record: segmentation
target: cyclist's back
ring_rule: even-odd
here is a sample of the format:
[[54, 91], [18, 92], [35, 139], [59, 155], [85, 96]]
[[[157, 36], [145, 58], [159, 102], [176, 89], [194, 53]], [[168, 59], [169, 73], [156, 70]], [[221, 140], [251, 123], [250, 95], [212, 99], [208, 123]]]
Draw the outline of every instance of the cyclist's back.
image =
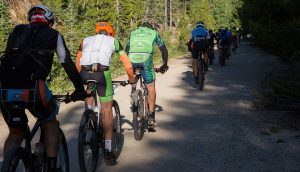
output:
[[153, 57], [154, 49], [154, 43], [155, 43], [160, 47], [164, 45], [164, 41], [162, 40], [158, 34], [158, 32], [152, 29], [145, 27], [140, 27], [130, 33], [130, 39], [127, 46], [129, 54], [129, 58], [132, 63], [139, 63], [143, 62], [147, 60], [147, 58], [151, 58]]
[[[86, 37], [83, 41], [82, 48], [83, 46], [82, 53], [83, 51], [82, 56], [80, 60], [80, 64], [83, 65], [90, 65], [96, 63], [100, 63], [100, 64], [105, 66], [109, 66], [111, 62], [112, 56], [116, 49], [114, 44], [118, 44], [118, 40], [117, 40], [113, 37], [102, 34], [95, 34], [97, 35]], [[100, 43], [103, 42], [102, 44]]]
[[222, 30], [220, 35], [219, 48], [224, 49], [222, 48], [227, 48], [227, 47], [229, 44], [230, 38], [228, 32], [226, 30]]
[[204, 51], [208, 46], [206, 41], [209, 39], [209, 34], [207, 30], [203, 27], [197, 27], [192, 31], [191, 35], [193, 43], [193, 48], [198, 51]]
[[[7, 62], [8, 64], [2, 67], [1, 72], [1, 80], [10, 80], [14, 82], [20, 82], [26, 80], [30, 80], [41, 79], [45, 80], [48, 75], [50, 71], [53, 59], [53, 54], [56, 50], [56, 45], [59, 44], [58, 41], [63, 41], [59, 33], [59, 32], [43, 24], [28, 24], [26, 25], [20, 25], [16, 26], [11, 35], [8, 42], [6, 50], [6, 56], [14, 56], [17, 61]], [[18, 66], [13, 71], [10, 67], [16, 65]], [[65, 47], [61, 47], [62, 51], [66, 51]], [[38, 59], [38, 62], [32, 58]], [[35, 31], [35, 35], [31, 34]], [[18, 78], [18, 80], [15, 79]]]

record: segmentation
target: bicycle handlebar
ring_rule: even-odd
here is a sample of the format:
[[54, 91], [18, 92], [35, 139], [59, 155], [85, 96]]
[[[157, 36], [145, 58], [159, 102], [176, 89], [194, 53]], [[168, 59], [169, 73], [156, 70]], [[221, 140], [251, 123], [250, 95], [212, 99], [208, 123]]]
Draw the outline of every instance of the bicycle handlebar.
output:
[[[67, 104], [71, 102], [79, 101], [81, 100], [75, 100], [75, 101], [71, 99], [71, 94], [70, 96], [68, 92], [67, 94], [63, 95], [54, 95], [52, 96], [60, 102], [63, 102]], [[91, 94], [86, 94], [86, 97], [90, 97], [93, 95]]]
[[122, 86], [125, 86], [129, 84], [129, 82], [127, 81], [112, 81], [112, 84], [118, 84]]
[[63, 102], [67, 104], [71, 102], [71, 97], [70, 99], [71, 95], [70, 97], [69, 93], [68, 93], [64, 95], [53, 95], [54, 98], [61, 102]]

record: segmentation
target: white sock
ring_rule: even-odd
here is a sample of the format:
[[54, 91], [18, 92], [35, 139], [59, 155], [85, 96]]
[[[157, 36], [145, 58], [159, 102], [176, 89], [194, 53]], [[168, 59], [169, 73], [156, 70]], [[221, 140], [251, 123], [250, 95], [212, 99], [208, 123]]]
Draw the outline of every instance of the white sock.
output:
[[111, 151], [111, 140], [105, 140], [105, 149], [109, 150], [110, 153]]

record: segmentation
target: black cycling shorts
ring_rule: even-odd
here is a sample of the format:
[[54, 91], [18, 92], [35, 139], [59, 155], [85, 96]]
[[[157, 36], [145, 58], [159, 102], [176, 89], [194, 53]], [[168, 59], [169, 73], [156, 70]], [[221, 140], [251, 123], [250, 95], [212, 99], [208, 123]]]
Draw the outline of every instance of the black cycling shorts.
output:
[[42, 121], [46, 121], [54, 119], [58, 112], [59, 108], [57, 102], [53, 97], [51, 92], [46, 85], [45, 81], [41, 80], [32, 81], [12, 84], [4, 82], [0, 82], [0, 107], [4, 118], [8, 126], [12, 128], [16, 128], [25, 127], [28, 121], [27, 117], [25, 113], [25, 109], [28, 109], [31, 114]]
[[206, 53], [208, 51], [209, 45], [208, 41], [204, 40], [200, 40], [200, 41], [193, 42], [192, 51], [192, 58], [197, 59], [200, 54], [202, 53]]
[[100, 98], [100, 102], [109, 102], [113, 100], [113, 92], [111, 75], [111, 71], [109, 70], [101, 72], [94, 72], [83, 70], [80, 71], [80, 75], [81, 77], [83, 82], [86, 83], [87, 80], [96, 80], [98, 83], [97, 91]]

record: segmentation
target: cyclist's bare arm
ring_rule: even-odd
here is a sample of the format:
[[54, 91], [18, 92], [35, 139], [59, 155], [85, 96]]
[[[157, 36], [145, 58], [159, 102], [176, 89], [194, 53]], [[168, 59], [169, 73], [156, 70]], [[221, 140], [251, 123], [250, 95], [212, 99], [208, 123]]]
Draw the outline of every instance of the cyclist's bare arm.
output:
[[57, 53], [59, 60], [61, 63], [65, 71], [76, 89], [80, 89], [84, 90], [83, 84], [82, 83], [81, 78], [78, 72], [74, 63], [71, 58], [70, 53], [66, 46], [65, 42], [63, 38], [60, 34], [58, 34], [57, 49]]

